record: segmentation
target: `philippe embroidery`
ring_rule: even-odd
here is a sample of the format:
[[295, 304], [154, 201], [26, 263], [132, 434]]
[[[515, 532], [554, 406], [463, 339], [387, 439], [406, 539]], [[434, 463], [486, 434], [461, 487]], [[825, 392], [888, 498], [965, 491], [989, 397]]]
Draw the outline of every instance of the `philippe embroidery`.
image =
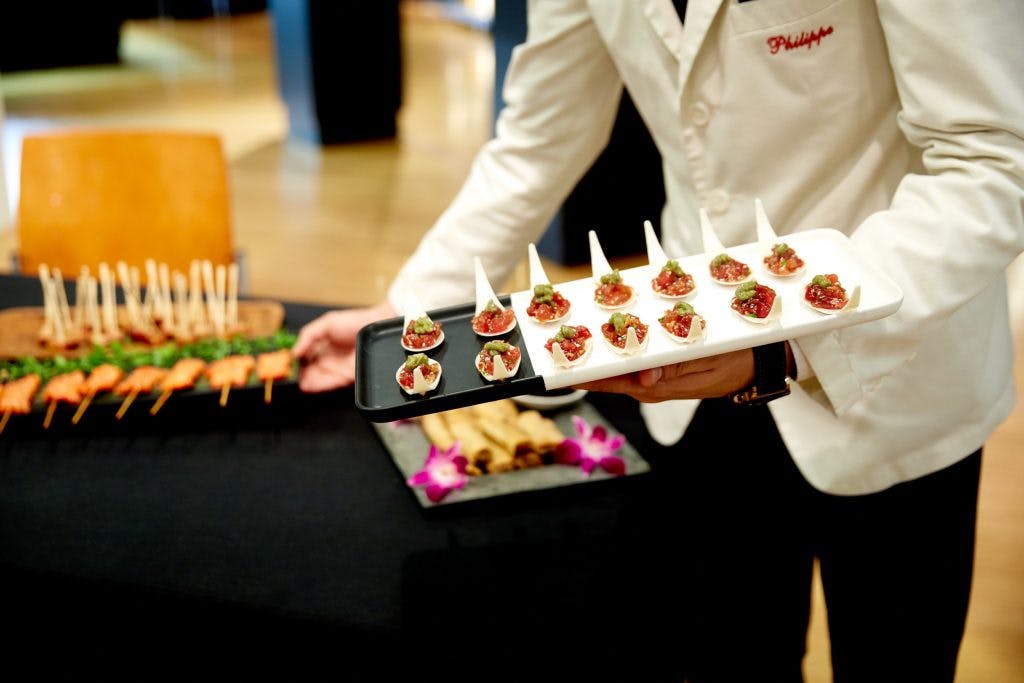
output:
[[769, 37], [766, 41], [771, 54], [775, 54], [782, 50], [788, 51], [804, 47], [809, 49], [813, 46], [819, 45], [824, 37], [831, 35], [834, 31], [833, 26], [821, 27], [815, 31], [808, 32], [804, 31], [797, 35], [780, 35]]

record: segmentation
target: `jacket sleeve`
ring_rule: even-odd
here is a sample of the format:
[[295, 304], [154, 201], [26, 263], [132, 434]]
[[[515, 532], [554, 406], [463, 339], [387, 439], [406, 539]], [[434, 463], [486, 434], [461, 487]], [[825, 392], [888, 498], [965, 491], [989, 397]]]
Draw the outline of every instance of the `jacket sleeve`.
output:
[[526, 255], [526, 243], [537, 240], [562, 202], [608, 142], [622, 92], [622, 82], [592, 22], [584, 0], [546, 0], [529, 2], [527, 40], [513, 51], [503, 90], [505, 105], [498, 118], [495, 135], [478, 154], [458, 195], [422, 240], [389, 288], [388, 299], [400, 311], [405, 292], [414, 291], [426, 308], [472, 300], [473, 292], [472, 258], [478, 255], [496, 291]]
[[879, 19], [885, 35], [901, 109], [898, 122], [906, 138], [921, 151], [922, 171], [904, 176], [888, 208], [870, 216], [852, 234], [853, 243], [874, 265], [897, 280], [905, 296], [899, 312], [877, 323], [798, 340], [837, 414], [844, 414], [873, 383], [884, 382], [886, 376], [912, 357], [923, 339], [948, 322], [950, 317], [1005, 275], [1005, 269], [1024, 248], [1024, 46], [1019, 34], [1024, 25], [1024, 3], [991, 1], [968, 3], [945, 0], [927, 2], [877, 1]]

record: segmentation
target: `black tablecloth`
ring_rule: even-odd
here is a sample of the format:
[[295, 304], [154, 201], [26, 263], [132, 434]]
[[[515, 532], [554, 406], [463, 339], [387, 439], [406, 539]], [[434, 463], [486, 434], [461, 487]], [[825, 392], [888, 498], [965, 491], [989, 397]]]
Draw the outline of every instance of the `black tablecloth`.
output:
[[[222, 409], [213, 395], [173, 398], [155, 418], [140, 410], [119, 422], [110, 415], [88, 413], [80, 425], [43, 430], [26, 425], [31, 417], [13, 418], [0, 440], [0, 615], [15, 629], [11, 649], [48, 642], [57, 651], [72, 647], [96, 657], [115, 646], [119, 655], [143, 652], [170, 662], [217, 655], [223, 663], [238, 655], [251, 664], [272, 656], [333, 666], [339, 672], [430, 674], [478, 680], [538, 678], [541, 671], [599, 675], [670, 667], [672, 642], [662, 642], [655, 622], [671, 617], [671, 519], [658, 508], [671, 505], [670, 486], [661, 491], [657, 468], [665, 454], [647, 437], [632, 401], [594, 394], [588, 398], [652, 463], [651, 473], [428, 509], [420, 507], [370, 425], [354, 408], [351, 389], [309, 396], [286, 384], [275, 389], [272, 406], [262, 404], [262, 392], [236, 392]], [[36, 280], [0, 276], [0, 307], [41, 304]], [[295, 330], [324, 310], [320, 306], [286, 304], [286, 326]]]

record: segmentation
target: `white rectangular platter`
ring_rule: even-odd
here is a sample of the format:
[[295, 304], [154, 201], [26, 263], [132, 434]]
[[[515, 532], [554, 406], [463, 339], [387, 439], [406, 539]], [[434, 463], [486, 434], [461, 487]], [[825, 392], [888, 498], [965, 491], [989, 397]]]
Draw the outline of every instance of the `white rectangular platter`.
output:
[[[572, 303], [569, 317], [546, 326], [532, 321], [525, 313], [532, 297], [532, 288], [496, 298], [515, 311], [518, 325], [501, 338], [521, 348], [523, 360], [515, 376], [495, 383], [484, 380], [476, 370], [475, 359], [485, 339], [475, 334], [470, 324], [475, 308], [473, 303], [430, 311], [430, 318], [444, 324], [445, 342], [427, 353], [445, 368], [437, 388], [424, 395], [406, 395], [397, 384], [394, 373], [407, 356], [399, 343], [405, 324], [401, 317], [368, 324], [358, 334], [355, 391], [356, 407], [373, 422], [387, 422], [519, 395], [536, 394], [623, 374], [823, 332], [882, 318], [895, 312], [902, 303], [902, 292], [892, 280], [877, 271], [842, 232], [825, 228], [785, 235], [783, 239], [807, 264], [802, 273], [786, 278], [774, 276], [763, 268], [763, 260], [771, 248], [772, 240], [729, 247], [728, 254], [750, 266], [754, 279], [774, 289], [781, 303], [781, 315], [766, 324], [752, 323], [732, 310], [731, 303], [736, 287], [717, 284], [710, 278], [708, 263], [717, 252], [676, 258], [679, 265], [696, 280], [696, 289], [685, 298], [706, 321], [705, 337], [688, 345], [676, 342], [661, 328], [658, 319], [677, 302], [657, 296], [649, 285], [664, 262], [620, 270], [623, 280], [635, 288], [638, 296], [624, 311], [638, 316], [649, 327], [647, 347], [634, 356], [621, 356], [610, 349], [603, 340], [601, 328], [613, 312], [598, 307], [593, 300], [595, 284], [591, 277], [551, 285]], [[586, 325], [594, 338], [593, 349], [585, 363], [568, 368], [556, 367], [544, 346], [561, 324]], [[849, 294], [859, 287], [859, 302], [836, 314], [823, 314], [803, 304], [804, 288], [813, 276], [835, 273]]]
[[[639, 295], [624, 311], [637, 316], [650, 328], [648, 346], [636, 355], [627, 357], [614, 352], [602, 341], [601, 328], [613, 311], [600, 308], [592, 301], [596, 283], [591, 277], [552, 285], [573, 304], [568, 318], [544, 326], [533, 321], [525, 314], [533, 293], [529, 290], [511, 293], [511, 304], [519, 322], [525, 353], [549, 390], [642, 370], [823, 332], [882, 318], [895, 312], [902, 302], [902, 293], [897, 284], [871, 266], [841, 231], [823, 228], [785, 235], [779, 239], [789, 244], [806, 263], [804, 271], [791, 277], [776, 277], [762, 267], [770, 245], [757, 242], [728, 248], [730, 256], [749, 265], [756, 281], [775, 290], [782, 303], [781, 314], [774, 321], [764, 324], [747, 321], [730, 307], [736, 287], [718, 284], [709, 277], [708, 262], [717, 254], [700, 254], [676, 259], [681, 267], [695, 278], [696, 288], [685, 300], [706, 320], [705, 338], [690, 344], [680, 344], [669, 337], [657, 320], [677, 302], [655, 295], [650, 284], [663, 264], [653, 264], [621, 270], [620, 275]], [[584, 364], [568, 368], [557, 368], [543, 346], [562, 324], [587, 326], [594, 338], [593, 351]], [[835, 273], [848, 293], [860, 287], [859, 304], [835, 315], [818, 312], [803, 303], [804, 288], [814, 275]]]

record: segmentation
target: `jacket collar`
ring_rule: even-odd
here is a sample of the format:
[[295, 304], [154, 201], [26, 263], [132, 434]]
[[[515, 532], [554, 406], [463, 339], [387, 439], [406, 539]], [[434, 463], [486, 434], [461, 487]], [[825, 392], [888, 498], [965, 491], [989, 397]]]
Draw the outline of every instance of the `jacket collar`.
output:
[[685, 24], [681, 22], [671, 0], [644, 0], [643, 12], [657, 34], [669, 50], [679, 61], [678, 89], [681, 95], [695, 58], [720, 7], [727, 0], [688, 0]]

